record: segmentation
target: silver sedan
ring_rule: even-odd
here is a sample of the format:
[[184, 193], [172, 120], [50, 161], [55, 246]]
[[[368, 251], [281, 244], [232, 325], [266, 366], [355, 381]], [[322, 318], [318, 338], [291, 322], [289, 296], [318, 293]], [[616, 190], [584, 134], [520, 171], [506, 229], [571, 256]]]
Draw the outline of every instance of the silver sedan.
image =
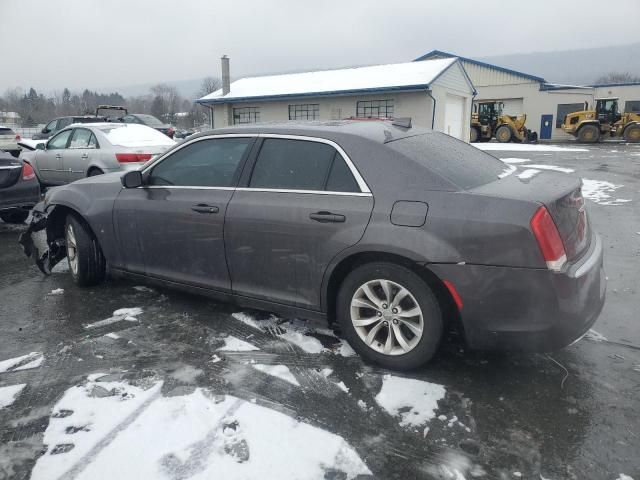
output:
[[144, 125], [113, 123], [95, 123], [91, 124], [74, 124], [61, 131], [46, 142], [37, 144], [35, 150], [22, 153], [21, 157], [33, 166], [41, 185], [60, 185], [69, 183], [82, 178], [117, 171], [137, 168], [153, 157], [164, 152], [176, 142], [154, 129]]

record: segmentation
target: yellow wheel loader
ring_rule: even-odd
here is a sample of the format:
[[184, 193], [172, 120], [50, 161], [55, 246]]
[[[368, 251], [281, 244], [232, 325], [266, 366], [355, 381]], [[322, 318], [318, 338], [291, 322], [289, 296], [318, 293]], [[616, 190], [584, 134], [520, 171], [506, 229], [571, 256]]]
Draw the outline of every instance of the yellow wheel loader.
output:
[[640, 113], [626, 113], [620, 114], [618, 110], [618, 98], [601, 98], [595, 100], [596, 104], [595, 110], [589, 110], [587, 101], [583, 111], [575, 112], [566, 115], [562, 127], [565, 132], [577, 138], [581, 143], [594, 143], [600, 141], [603, 136], [621, 138], [628, 142], [640, 142]]
[[526, 119], [526, 115], [513, 116], [502, 114], [503, 102], [490, 101], [488, 102], [480, 102], [474, 105], [474, 111], [471, 118], [470, 139], [471, 142], [486, 142], [495, 137], [497, 141], [502, 143], [515, 142], [532, 142], [537, 141], [537, 133], [533, 132], [525, 127]]

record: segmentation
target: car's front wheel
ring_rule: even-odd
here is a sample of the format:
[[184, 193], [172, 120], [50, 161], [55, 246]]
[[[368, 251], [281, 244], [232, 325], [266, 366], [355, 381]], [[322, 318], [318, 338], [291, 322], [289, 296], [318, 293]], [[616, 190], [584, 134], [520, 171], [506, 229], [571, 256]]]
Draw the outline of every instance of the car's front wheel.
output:
[[345, 336], [355, 351], [368, 360], [389, 368], [404, 370], [418, 367], [428, 362], [436, 352], [442, 337], [443, 327], [443, 318], [437, 299], [427, 283], [415, 273], [404, 267], [391, 263], [382, 262], [365, 264], [357, 268], [346, 277], [340, 288], [337, 301], [338, 320]]
[[101, 282], [104, 278], [106, 269], [106, 263], [103, 255], [97, 240], [86, 223], [74, 215], [68, 215], [65, 227], [65, 238], [69, 268], [75, 283], [81, 286], [87, 286], [94, 285]]

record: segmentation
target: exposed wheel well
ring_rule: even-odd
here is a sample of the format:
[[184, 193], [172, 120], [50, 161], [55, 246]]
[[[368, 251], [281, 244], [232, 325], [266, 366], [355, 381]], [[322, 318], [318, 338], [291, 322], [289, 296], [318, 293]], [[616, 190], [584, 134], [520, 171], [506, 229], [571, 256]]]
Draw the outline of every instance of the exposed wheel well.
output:
[[330, 327], [336, 323], [336, 305], [339, 288], [346, 276], [355, 268], [366, 263], [379, 262], [388, 262], [403, 266], [414, 272], [424, 280], [434, 293], [442, 310], [446, 328], [456, 327], [463, 334], [463, 328], [458, 310], [450, 293], [440, 278], [425, 266], [419, 264], [403, 256], [389, 253], [377, 252], [360, 252], [344, 259], [335, 267], [327, 284], [326, 296], [327, 318]]
[[91, 228], [84, 218], [75, 210], [69, 207], [57, 204], [47, 219], [47, 238], [49, 242], [57, 239], [64, 238], [65, 232], [65, 227], [66, 219], [69, 214], [74, 214], [89, 230], [91, 234], [95, 236]]
[[95, 166], [91, 166], [87, 172], [87, 177], [92, 176], [92, 173], [97, 172], [100, 174], [104, 174], [104, 171], [100, 168]]

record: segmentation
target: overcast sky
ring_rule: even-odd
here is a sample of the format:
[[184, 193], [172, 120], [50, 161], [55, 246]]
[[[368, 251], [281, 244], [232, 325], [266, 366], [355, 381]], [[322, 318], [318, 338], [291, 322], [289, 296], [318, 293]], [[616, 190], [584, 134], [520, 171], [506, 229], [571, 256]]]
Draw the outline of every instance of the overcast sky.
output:
[[472, 57], [524, 52], [575, 49], [637, 42], [639, 38], [636, 22], [640, 17], [640, 0], [562, 2], [555, 0], [538, 0], [531, 2], [504, 0], [430, 0], [375, 1], [353, 0], [272, 0], [266, 1], [164, 0], [0, 0], [0, 93], [11, 87], [34, 87], [45, 91], [64, 88], [112, 89], [121, 86], [198, 78], [208, 75], [220, 75], [219, 59], [223, 53], [231, 57], [232, 77], [273, 72], [409, 61], [433, 48]]

